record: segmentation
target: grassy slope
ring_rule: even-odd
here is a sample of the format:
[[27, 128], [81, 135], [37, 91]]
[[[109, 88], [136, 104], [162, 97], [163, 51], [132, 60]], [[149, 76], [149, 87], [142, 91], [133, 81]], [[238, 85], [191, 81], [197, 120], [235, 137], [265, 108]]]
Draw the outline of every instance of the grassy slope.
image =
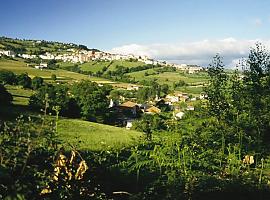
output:
[[[186, 92], [194, 94], [198, 94], [202, 91], [203, 87], [201, 86], [200, 85], [206, 83], [208, 79], [205, 75], [200, 73], [196, 74], [183, 74], [176, 71], [177, 72], [167, 72], [156, 74], [155, 70], [153, 69], [147, 69], [149, 70], [145, 70], [136, 72], [128, 73], [129, 76], [136, 78], [134, 79], [138, 81], [147, 80], [152, 80], [156, 79], [159, 84], [168, 84], [171, 88], [173, 84], [173, 82], [177, 82], [180, 80], [182, 80], [192, 85], [197, 85], [199, 86], [190, 86], [178, 88], [183, 92]], [[146, 71], [150, 75], [146, 76], [144, 75]]]
[[[182, 74], [176, 71], [177, 72], [166, 72], [157, 74], [153, 74], [155, 71], [152, 69], [147, 69], [149, 70], [145, 70], [137, 72], [128, 73], [130, 76], [135, 78], [135, 80], [139, 81], [146, 80], [157, 79], [157, 83], [158, 82], [161, 84], [168, 83], [166, 84], [172, 85], [173, 83], [178, 81], [181, 80], [185, 81], [187, 83], [202, 83], [207, 81], [207, 77], [200, 75], [201, 74], [196, 75]], [[146, 72], [150, 75], [149, 76], [145, 76], [145, 72]]]
[[33, 90], [28, 89], [24, 89], [20, 86], [16, 86], [6, 85], [5, 87], [7, 88], [8, 92], [12, 94], [13, 96], [13, 102], [11, 102], [15, 105], [21, 105], [25, 106], [28, 105], [29, 100], [30, 96], [34, 93]]
[[121, 60], [116, 60], [114, 61], [113, 61], [108, 70], [113, 71], [115, 70], [117, 65], [119, 66], [123, 66], [129, 68], [141, 66], [145, 65], [145, 63], [137, 61], [133, 61]]
[[[120, 128], [102, 124], [94, 123], [77, 119], [60, 119], [58, 129], [60, 137], [64, 143], [69, 143], [76, 146], [80, 149], [97, 151], [99, 150], [120, 149], [127, 146], [132, 146], [143, 134], [139, 132], [131, 130], [127, 130], [124, 128]], [[39, 114], [30, 111], [28, 105], [29, 97], [33, 94], [33, 90], [24, 89], [19, 86], [13, 86], [7, 85], [5, 86], [8, 90], [13, 96], [13, 105], [2, 107], [0, 104], [0, 119], [9, 120], [14, 120], [18, 116], [22, 114], [27, 116], [29, 115], [33, 116], [37, 116]]]
[[142, 136], [142, 133], [135, 131], [131, 130], [127, 130], [123, 128], [120, 128], [107, 125], [90, 122], [81, 120], [73, 119], [61, 119], [58, 126], [58, 130], [60, 137], [65, 143], [69, 143], [76, 146], [80, 149], [87, 150], [94, 150], [94, 151], [114, 149], [120, 149], [127, 146], [131, 146], [135, 144], [138, 139]]
[[54, 42], [50, 43], [46, 42], [45, 46], [43, 45], [38, 44], [36, 41], [32, 40], [26, 40], [8, 39], [3, 39], [5, 40], [0, 40], [0, 48], [4, 48], [6, 46], [12, 46], [16, 48], [26, 48], [26, 53], [30, 54], [29, 53], [40, 50], [47, 51], [60, 54], [59, 53], [58, 49], [61, 49], [61, 53], [66, 52], [66, 49], [70, 48], [74, 48], [74, 47], [68, 44], [58, 43], [60, 42]]
[[61, 80], [70, 81], [77, 80], [88, 79], [92, 81], [96, 81], [100, 82], [105, 81], [106, 83], [106, 80], [101, 78], [93, 77], [90, 78], [86, 75], [81, 74], [64, 70], [60, 69], [54, 70], [47, 70], [45, 69], [41, 70], [30, 67], [27, 66], [27, 64], [21, 61], [17, 61], [11, 60], [0, 59], [0, 70], [8, 70], [12, 71], [17, 74], [20, 74], [26, 72], [28, 73], [30, 77], [39, 76], [40, 76], [46, 79], [50, 79], [52, 74], [56, 74], [57, 78]]
[[106, 70], [114, 71], [115, 70], [117, 65], [126, 67], [130, 68], [140, 66], [142, 66], [146, 64], [142, 62], [129, 61], [123, 60], [116, 60], [111, 62], [109, 61], [102, 61], [96, 62], [98, 61], [92, 61], [79, 65], [81, 69], [81, 70], [86, 71], [90, 71], [94, 72], [101, 71], [103, 67], [110, 67]]
[[102, 70], [103, 67], [107, 67], [110, 63], [109, 61], [99, 61], [101, 62], [94, 61], [90, 61], [92, 62], [88, 62], [80, 65], [81, 70], [86, 71], [91, 71], [95, 73]]

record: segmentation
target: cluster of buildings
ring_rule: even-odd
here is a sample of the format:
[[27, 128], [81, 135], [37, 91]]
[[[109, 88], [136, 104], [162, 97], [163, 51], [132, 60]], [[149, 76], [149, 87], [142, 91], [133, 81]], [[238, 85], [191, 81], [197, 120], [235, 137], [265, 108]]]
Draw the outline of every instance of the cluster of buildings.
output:
[[[79, 50], [75, 49], [71, 48], [73, 49], [69, 49], [64, 53], [53, 53], [47, 52], [44, 54], [39, 55], [23, 54], [18, 54], [17, 57], [18, 56], [25, 59], [31, 59], [40, 58], [43, 60], [57, 60], [65, 62], [80, 63], [81, 63], [98, 60], [110, 61], [117, 60], [131, 60], [131, 59], [143, 62], [146, 64], [157, 65], [162, 65], [167, 66], [174, 67], [179, 70], [185, 71], [187, 73], [191, 74], [199, 72], [204, 70], [204, 68], [199, 66], [194, 65], [180, 64], [173, 64], [167, 63], [164, 61], [158, 61], [150, 58], [146, 56], [141, 56], [130, 54], [126, 55], [118, 54], [113, 54], [105, 52], [92, 50]], [[16, 57], [16, 52], [9, 50], [1, 50], [0, 48], [0, 55], [4, 55], [12, 57]]]
[[114, 60], [128, 60], [132, 59], [140, 61], [145, 63], [146, 64], [158, 64], [159, 62], [149, 58], [146, 56], [138, 56], [131, 54], [126, 55], [118, 54], [113, 54], [105, 52], [100, 51], [88, 50], [83, 50], [69, 49], [68, 48], [67, 53], [59, 54], [55, 54], [48, 52], [42, 55], [41, 55], [19, 54], [18, 56], [23, 58], [26, 59], [40, 58], [44, 60], [52, 60], [52, 59], [56, 60], [60, 60], [64, 62], [82, 63], [97, 60], [111, 61]]
[[[123, 103], [121, 104], [117, 101], [110, 100], [110, 106], [109, 104], [110, 112], [114, 112], [115, 116], [114, 119], [122, 125], [126, 126], [127, 129], [130, 129], [132, 126], [132, 122], [137, 119], [140, 114], [157, 114], [161, 113], [161, 108], [165, 106], [170, 110], [173, 111], [173, 118], [176, 120], [182, 119], [187, 111], [194, 111], [195, 109], [194, 105], [194, 101], [207, 98], [207, 94], [203, 93], [198, 97], [194, 98], [190, 97], [187, 93], [177, 93], [173, 94], [169, 94], [164, 98], [156, 98], [155, 101], [141, 104], [136, 103], [136, 99], [127, 101], [123, 98], [121, 99]], [[184, 107], [181, 107], [181, 102], [185, 102]]]
[[1, 50], [0, 48], [0, 56], [3, 55], [11, 57], [15, 57], [16, 55], [14, 51], [8, 50]]
[[184, 71], [190, 74], [193, 74], [204, 70], [204, 68], [200, 66], [193, 65], [181, 64], [172, 64], [171, 66], [176, 68], [176, 69]]

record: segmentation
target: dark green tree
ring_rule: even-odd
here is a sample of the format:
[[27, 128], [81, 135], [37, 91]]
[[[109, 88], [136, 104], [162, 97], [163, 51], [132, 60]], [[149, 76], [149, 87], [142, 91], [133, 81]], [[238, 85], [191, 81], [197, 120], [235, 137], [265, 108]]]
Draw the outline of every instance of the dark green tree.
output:
[[89, 81], [84, 80], [80, 82], [73, 85], [72, 90], [71, 92], [78, 104], [81, 110], [81, 116], [89, 120], [96, 121], [98, 117], [101, 117], [105, 115], [109, 104], [109, 101], [107, 97], [108, 91], [104, 86], [100, 87], [97, 83]]
[[52, 80], [55, 81], [57, 80], [57, 76], [54, 74], [52, 74], [51, 77]]
[[1, 83], [0, 86], [0, 99], [1, 105], [8, 105], [12, 103], [13, 98], [12, 96]]
[[32, 86], [34, 90], [36, 90], [40, 88], [43, 84], [44, 81], [43, 78], [39, 77], [34, 77], [32, 80]]
[[22, 88], [31, 88], [32, 82], [31, 78], [29, 77], [27, 73], [23, 73], [17, 76], [18, 84], [22, 86], [24, 87]]
[[13, 72], [5, 70], [1, 70], [0, 73], [0, 83], [5, 84], [3, 85], [8, 84], [14, 85], [12, 84], [17, 84], [17, 81], [16, 76]]
[[228, 76], [225, 72], [223, 63], [220, 56], [216, 55], [213, 59], [212, 63], [209, 65], [208, 70], [208, 74], [210, 79], [209, 81], [209, 85], [206, 89], [206, 92], [208, 96], [208, 108], [211, 114], [219, 119], [224, 118], [226, 113], [227, 112], [229, 108], [229, 104], [227, 96], [228, 92], [227, 93]]
[[29, 102], [30, 106], [34, 108], [43, 109], [45, 108], [45, 104], [47, 104], [47, 107], [48, 111], [53, 112], [53, 107], [58, 106], [60, 107], [60, 115], [64, 115], [69, 112], [68, 111], [70, 98], [69, 97], [68, 91], [68, 87], [64, 85], [52, 85], [46, 84], [38, 89], [36, 93], [30, 97], [30, 101]]

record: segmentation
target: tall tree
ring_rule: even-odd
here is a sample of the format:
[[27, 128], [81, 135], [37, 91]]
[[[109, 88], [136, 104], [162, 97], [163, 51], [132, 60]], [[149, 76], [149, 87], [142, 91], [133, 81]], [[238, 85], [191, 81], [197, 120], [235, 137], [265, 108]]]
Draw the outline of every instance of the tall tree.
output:
[[89, 120], [96, 121], [97, 117], [104, 116], [109, 105], [109, 101], [107, 97], [108, 93], [108, 91], [106, 87], [102, 86], [102, 87], [98, 86], [98, 84], [94, 82], [84, 80], [80, 82], [73, 85], [72, 90], [71, 92], [78, 104], [81, 109], [81, 115], [85, 118]]
[[215, 116], [219, 119], [224, 118], [224, 116], [228, 110], [229, 108], [229, 104], [227, 98], [227, 92], [228, 76], [225, 72], [224, 69], [224, 65], [219, 55], [216, 55], [213, 59], [212, 63], [209, 65], [208, 70], [208, 74], [210, 79], [209, 81], [209, 85], [206, 89], [206, 90], [208, 97], [208, 107], [211, 114]]

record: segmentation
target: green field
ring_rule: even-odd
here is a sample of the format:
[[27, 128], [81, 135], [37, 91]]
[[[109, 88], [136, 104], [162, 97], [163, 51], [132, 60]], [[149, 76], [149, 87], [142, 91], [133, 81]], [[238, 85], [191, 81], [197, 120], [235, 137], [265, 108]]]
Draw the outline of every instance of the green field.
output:
[[[134, 77], [136, 81], [141, 81], [146, 80], [150, 81], [151, 80], [155, 80], [160, 84], [168, 84], [172, 89], [173, 83], [176, 83], [181, 80], [184, 81], [189, 84], [189, 86], [181, 87], [182, 88], [177, 88], [177, 90], [181, 90], [181, 92], [185, 92], [193, 94], [199, 94], [201, 93], [203, 89], [203, 85], [207, 83], [208, 79], [205, 73], [187, 74], [184, 73], [179, 71], [171, 72], [158, 72], [154, 69], [146, 69], [148, 70], [144, 70], [136, 72], [128, 73], [129, 77]], [[149, 74], [146, 77], [145, 74]]]
[[7, 88], [8, 92], [12, 94], [13, 98], [13, 102], [11, 102], [15, 105], [24, 105], [24, 106], [28, 105], [29, 100], [30, 96], [34, 93], [33, 90], [29, 89], [23, 89], [22, 86], [16, 86], [6, 85], [5, 87]]
[[121, 60], [115, 60], [115, 62], [114, 60], [110, 66], [109, 66], [108, 70], [113, 71], [115, 70], [117, 65], [119, 66], [123, 66], [129, 68], [141, 66], [147, 65], [145, 63], [137, 61], [133, 61]]
[[36, 69], [32, 67], [27, 66], [27, 64], [21, 61], [9, 60], [4, 59], [0, 59], [0, 70], [8, 70], [13, 72], [17, 74], [25, 73], [26, 72], [32, 78], [35, 76], [39, 76], [47, 80], [51, 80], [51, 75], [54, 74], [56, 75], [58, 80], [65, 81], [74, 81], [78, 80], [87, 79], [93, 81], [104, 83], [109, 82], [105, 79], [104, 79], [96, 77], [90, 77], [86, 75], [73, 72], [61, 69], [51, 70], [47, 69], [39, 70], [41, 69]]
[[123, 66], [129, 68], [141, 66], [145, 65], [145, 63], [136, 61], [119, 60], [115, 60], [113, 61], [92, 61], [79, 65], [80, 69], [84, 71], [90, 71], [95, 73], [102, 70], [103, 67], [108, 67], [107, 71], [115, 71], [117, 65], [118, 66]]
[[127, 130], [124, 128], [120, 128], [107, 125], [90, 122], [76, 119], [62, 119], [59, 121], [58, 130], [60, 138], [64, 143], [73, 145], [82, 150], [91, 150], [95, 151], [115, 149], [119, 149], [130, 146], [135, 145], [139, 138], [143, 136], [143, 134], [139, 132], [131, 130]]
[[[119, 149], [130, 146], [134, 145], [144, 134], [136, 131], [135, 131], [117, 127], [101, 124], [85, 121], [78, 119], [60, 119], [59, 121], [58, 130], [60, 139], [66, 144], [68, 143], [73, 145], [80, 149], [87, 150], [91, 150], [98, 151], [102, 150]], [[24, 89], [20, 86], [16, 86], [6, 85], [7, 90], [13, 95], [13, 105], [0, 107], [0, 119], [9, 120], [14, 120], [17, 116], [21, 115], [30, 116], [38, 116], [39, 114], [30, 110], [28, 106], [29, 98], [33, 93], [33, 91], [28, 89]]]
[[80, 65], [79, 66], [81, 70], [86, 71], [90, 71], [94, 73], [95, 73], [102, 70], [103, 67], [107, 67], [110, 63], [110, 61], [93, 61], [85, 63], [84, 63]]
[[[208, 79], [205, 75], [200, 73], [196, 74], [185, 74], [178, 71], [174, 72], [162, 72], [164, 73], [158, 72], [160, 73], [157, 72], [153, 69], [147, 69], [149, 70], [145, 70], [136, 72], [128, 73], [131, 77], [134, 77], [136, 81], [148, 80], [152, 80], [156, 79], [158, 83], [162, 84], [166, 83], [171, 86], [172, 86], [173, 82], [178, 82], [176, 81], [182, 80], [186, 82], [186, 83], [195, 84], [200, 84], [205, 83]], [[145, 77], [145, 73], [147, 73], [150, 75], [146, 76]]]

